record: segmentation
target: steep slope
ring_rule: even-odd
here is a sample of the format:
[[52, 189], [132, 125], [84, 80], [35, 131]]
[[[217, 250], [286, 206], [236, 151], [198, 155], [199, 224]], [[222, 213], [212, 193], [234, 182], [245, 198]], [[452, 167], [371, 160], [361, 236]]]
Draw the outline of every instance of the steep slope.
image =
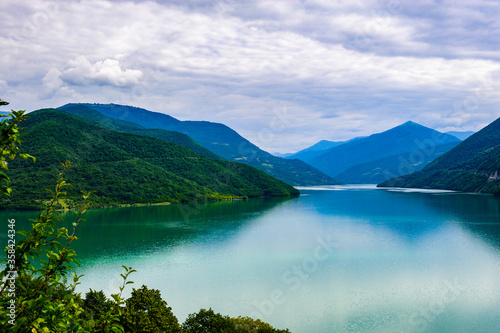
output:
[[[111, 104], [82, 104], [101, 113], [108, 117], [135, 122], [147, 128], [161, 129], [183, 133], [187, 135], [207, 149], [224, 158], [231, 161], [237, 161], [257, 168], [291, 185], [307, 185], [338, 184], [339, 182], [326, 175], [322, 172], [299, 160], [288, 160], [274, 156], [262, 150], [241, 136], [230, 128], [222, 124], [203, 121], [180, 121], [170, 116], [134, 107]], [[74, 106], [79, 104], [69, 104], [62, 107]]]
[[63, 107], [58, 109], [82, 119], [87, 122], [105, 127], [117, 131], [158, 138], [164, 140], [164, 141], [178, 144], [192, 150], [200, 155], [214, 159], [220, 159], [221, 157], [203, 147], [195, 141], [185, 134], [173, 131], [169, 131], [160, 129], [150, 129], [133, 122], [108, 117], [103, 114], [84, 105], [75, 105]]
[[182, 146], [155, 138], [115, 131], [89, 123], [54, 108], [32, 112], [27, 121], [23, 122], [25, 136], [22, 149], [37, 158], [36, 164], [16, 159], [9, 164], [9, 174], [12, 180], [13, 197], [1, 199], [0, 206], [10, 208], [39, 208], [47, 198], [46, 188], [53, 188], [61, 161], [71, 160], [75, 165], [67, 174], [68, 181], [74, 185], [75, 189], [68, 191], [68, 201], [62, 204], [72, 205], [80, 197], [79, 190], [95, 190], [97, 195], [93, 202], [95, 207], [145, 203], [182, 202], [247, 197], [274, 196], [298, 196], [298, 191], [258, 170], [239, 163], [206, 158]]
[[356, 165], [375, 161], [383, 158], [401, 154], [416, 150], [431, 151], [435, 146], [455, 142], [461, 141], [455, 137], [439, 132], [410, 121], [387, 131], [358, 140], [352, 141], [330, 149], [321, 155], [314, 158], [309, 163], [329, 175], [335, 177], [352, 167]]
[[341, 173], [337, 177], [347, 183], [360, 184], [377, 184], [389, 179], [421, 170], [429, 163], [458, 145], [459, 141], [437, 146], [431, 149], [421, 149], [403, 153], [380, 159], [366, 163], [356, 165]]
[[471, 136], [456, 147], [434, 161], [427, 166], [421, 171], [383, 182], [378, 186], [385, 187], [407, 187], [428, 188], [445, 189], [469, 192], [500, 193], [500, 118], [495, 121], [480, 131]]

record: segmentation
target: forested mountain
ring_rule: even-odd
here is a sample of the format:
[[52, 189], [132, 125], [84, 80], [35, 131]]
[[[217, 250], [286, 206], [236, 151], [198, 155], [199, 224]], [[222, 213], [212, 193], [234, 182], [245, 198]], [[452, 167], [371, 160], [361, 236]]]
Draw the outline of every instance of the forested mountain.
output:
[[480, 131], [471, 136], [456, 147], [434, 161], [427, 166], [421, 171], [397, 178], [386, 181], [379, 185], [382, 187], [404, 187], [427, 188], [444, 189], [471, 192], [494, 193], [500, 193], [500, 118], [495, 121]]
[[173, 131], [169, 131], [160, 129], [151, 129], [130, 121], [127, 121], [114, 118], [108, 117], [103, 114], [84, 105], [78, 105], [80, 104], [59, 108], [59, 110], [69, 113], [88, 122], [108, 128], [113, 130], [146, 136], [155, 137], [171, 143], [176, 143], [187, 148], [188, 148], [201, 155], [215, 159], [222, 159], [222, 158], [202, 146], [185, 134]]
[[68, 104], [61, 108], [78, 105], [84, 105], [109, 117], [134, 122], [146, 128], [160, 129], [179, 132], [186, 134], [202, 146], [227, 160], [241, 162], [259, 169], [291, 185], [307, 185], [338, 184], [339, 182], [304, 162], [299, 160], [289, 160], [274, 156], [262, 150], [241, 136], [230, 128], [222, 124], [203, 121], [180, 121], [168, 115], [134, 107], [111, 104]]
[[[437, 146], [453, 143], [458, 143], [461, 141], [453, 136], [438, 132], [434, 130], [410, 121], [387, 131], [369, 136], [358, 140], [354, 140], [328, 150], [324, 153], [310, 160], [310, 164], [332, 177], [339, 177], [338, 180], [345, 181], [339, 176], [344, 172], [355, 166], [372, 162], [393, 156], [397, 156], [407, 154], [414, 151], [421, 150], [428, 154], [433, 154]], [[400, 163], [397, 158], [392, 160], [397, 163], [390, 166], [385, 166], [388, 170], [396, 168], [397, 169]], [[351, 172], [350, 180], [357, 179]]]
[[66, 176], [75, 189], [68, 192], [68, 201], [59, 203], [63, 206], [72, 205], [75, 200], [79, 200], [81, 190], [95, 190], [94, 207], [147, 203], [180, 202], [266, 196], [290, 196], [298, 195], [298, 190], [262, 172], [244, 164], [222, 160], [216, 160], [202, 156], [178, 144], [167, 142], [161, 139], [116, 131], [93, 124], [53, 108], [31, 112], [28, 118], [23, 124], [25, 135], [22, 150], [36, 157], [38, 161], [13, 160], [9, 165], [9, 174], [12, 180], [13, 196], [1, 199], [0, 206], [6, 208], [40, 208], [50, 196], [46, 193], [45, 188], [53, 188], [58, 174], [61, 168], [59, 163], [70, 159], [74, 164]]

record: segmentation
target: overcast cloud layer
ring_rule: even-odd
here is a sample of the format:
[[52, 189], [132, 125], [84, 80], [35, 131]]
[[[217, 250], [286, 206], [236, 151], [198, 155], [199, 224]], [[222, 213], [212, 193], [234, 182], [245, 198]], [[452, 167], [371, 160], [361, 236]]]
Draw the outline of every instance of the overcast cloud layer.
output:
[[500, 26], [498, 1], [366, 1], [342, 0], [170, 1], [145, 2], [117, 1], [34, 1], [2, 0], [0, 4], [0, 60], [0, 98], [9, 101], [11, 108], [33, 110], [45, 107], [56, 107], [71, 102], [90, 102], [127, 104], [169, 114], [182, 120], [207, 120], [226, 124], [268, 152], [295, 152], [322, 139], [342, 140], [383, 131], [409, 120], [440, 130], [478, 130], [500, 116]]

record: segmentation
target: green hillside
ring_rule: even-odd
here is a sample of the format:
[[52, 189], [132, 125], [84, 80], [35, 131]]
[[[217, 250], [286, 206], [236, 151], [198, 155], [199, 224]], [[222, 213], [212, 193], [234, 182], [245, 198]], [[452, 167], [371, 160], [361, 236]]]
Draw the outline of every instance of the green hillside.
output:
[[25, 136], [22, 150], [38, 158], [36, 164], [29, 161], [15, 160], [9, 163], [9, 173], [12, 181], [11, 186], [14, 191], [12, 197], [1, 199], [0, 208], [39, 208], [50, 196], [44, 189], [53, 187], [62, 161], [71, 160], [75, 165], [68, 171], [67, 178], [76, 188], [68, 192], [68, 201], [60, 204], [71, 206], [73, 201], [80, 197], [80, 190], [95, 190], [94, 207], [100, 207], [133, 204], [171, 203], [182, 202], [268, 196], [298, 196], [298, 191], [292, 187], [279, 181], [256, 169], [239, 163], [212, 159], [200, 155], [185, 147], [156, 138], [115, 131], [87, 122], [61, 111], [53, 109], [47, 109], [32, 112], [23, 124]]
[[378, 186], [383, 187], [404, 187], [445, 189], [469, 192], [496, 193], [500, 193], [500, 118], [495, 121], [480, 131], [471, 136], [456, 147], [426, 166], [422, 171], [383, 182]]
[[107, 117], [103, 114], [84, 105], [77, 104], [58, 109], [94, 124], [99, 125], [117, 131], [158, 138], [168, 142], [175, 143], [190, 149], [200, 155], [214, 159], [220, 159], [222, 158], [202, 146], [185, 134], [173, 131], [146, 128], [134, 122]]
[[62, 109], [72, 106], [84, 105], [103, 114], [108, 117], [124, 120], [136, 123], [147, 128], [160, 129], [179, 132], [187, 135], [205, 148], [229, 161], [237, 161], [254, 167], [265, 172], [274, 177], [292, 185], [316, 185], [339, 184], [340, 182], [328, 176], [315, 168], [300, 160], [294, 159], [290, 160], [277, 157], [262, 150], [241, 136], [235, 131], [225, 125], [206, 121], [180, 121], [168, 115], [134, 107], [111, 104], [66, 104]]

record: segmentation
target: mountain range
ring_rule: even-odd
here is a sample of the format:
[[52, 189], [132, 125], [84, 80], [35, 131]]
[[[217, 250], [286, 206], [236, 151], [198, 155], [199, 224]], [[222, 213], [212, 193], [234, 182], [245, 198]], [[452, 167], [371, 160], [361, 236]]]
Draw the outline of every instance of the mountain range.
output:
[[[60, 163], [69, 160], [73, 162], [73, 167], [67, 172], [66, 177], [75, 188], [68, 190], [67, 199], [58, 203], [62, 207], [71, 207], [80, 200], [79, 190], [96, 191], [92, 207], [119, 206], [129, 204], [145, 204], [187, 202], [269, 196], [296, 196], [300, 193], [293, 187], [278, 180], [259, 170], [244, 164], [225, 160], [216, 156], [211, 157], [209, 152], [185, 135], [161, 130], [138, 129], [129, 123], [121, 121], [112, 121], [101, 127], [100, 122], [105, 122], [105, 118], [94, 114], [95, 119], [88, 121], [57, 109], [45, 109], [31, 112], [23, 124], [23, 151], [37, 157], [37, 162], [16, 159], [9, 162], [9, 174], [13, 191], [12, 197], [1, 197], [0, 206], [4, 208], [30, 209], [43, 207], [50, 196], [45, 190], [54, 186], [57, 176], [61, 169]], [[199, 153], [174, 142], [167, 142], [168, 137], [173, 141], [193, 146]], [[109, 128], [118, 126], [121, 130], [128, 129], [138, 133], [128, 133]], [[75, 114], [79, 110], [71, 109]]]
[[62, 110], [78, 106], [84, 106], [98, 112], [107, 117], [122, 120], [140, 125], [144, 129], [159, 129], [178, 132], [185, 134], [206, 149], [226, 160], [240, 162], [254, 167], [265, 172], [270, 175], [291, 185], [317, 185], [340, 184], [340, 182], [302, 161], [297, 159], [290, 160], [274, 156], [262, 150], [225, 125], [206, 121], [181, 121], [168, 115], [135, 107], [112, 104], [68, 104], [59, 108]]
[[[299, 192], [289, 185], [330, 185], [342, 183], [378, 183], [382, 186], [441, 188], [478, 192], [497, 192], [498, 168], [497, 141], [500, 124], [498, 120], [479, 132], [452, 132], [442, 133], [410, 121], [389, 130], [366, 137], [358, 137], [348, 141], [333, 141], [323, 140], [286, 158], [276, 157], [262, 150], [225, 125], [203, 121], [180, 121], [168, 115], [134, 107], [111, 104], [93, 104], [71, 103], [56, 109], [46, 109], [33, 112], [25, 123], [26, 133], [24, 148], [39, 159], [36, 166], [20, 161], [11, 161], [13, 186], [18, 186], [17, 198], [4, 199], [1, 206], [20, 208], [40, 207], [44, 202], [37, 199], [55, 176], [57, 163], [66, 160], [75, 161], [75, 167], [69, 172], [77, 176], [76, 185], [82, 189], [97, 189], [100, 195], [95, 204], [97, 207], [126, 204], [193, 201], [264, 196], [294, 196]], [[76, 199], [75, 193], [71, 191], [68, 203]], [[30, 177], [34, 177], [38, 180], [29, 184]]]
[[311, 146], [296, 153], [286, 156], [287, 159], [299, 159], [307, 163], [315, 157], [320, 155], [332, 148], [339, 146], [348, 142], [358, 140], [364, 137], [358, 137], [347, 141], [334, 141], [322, 140], [315, 144]]
[[333, 147], [326, 149], [319, 149], [300, 152], [300, 156], [305, 159], [308, 163], [332, 177], [347, 183], [379, 183], [390, 178], [420, 170], [431, 161], [442, 154], [460, 143], [459, 139], [454, 136], [436, 131], [410, 121], [384, 132], [365, 137], [357, 138], [340, 144], [336, 142]]
[[378, 186], [382, 187], [402, 187], [444, 189], [471, 192], [491, 193], [500, 194], [500, 118], [465, 140], [457, 146], [430, 163], [420, 171], [385, 181]]

